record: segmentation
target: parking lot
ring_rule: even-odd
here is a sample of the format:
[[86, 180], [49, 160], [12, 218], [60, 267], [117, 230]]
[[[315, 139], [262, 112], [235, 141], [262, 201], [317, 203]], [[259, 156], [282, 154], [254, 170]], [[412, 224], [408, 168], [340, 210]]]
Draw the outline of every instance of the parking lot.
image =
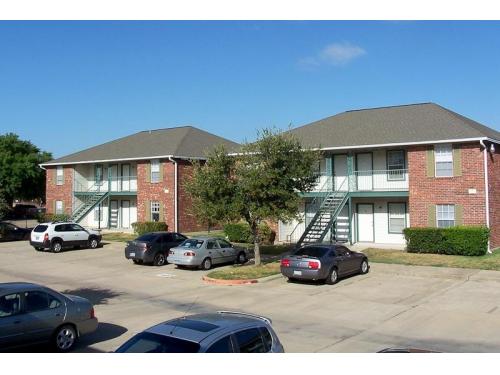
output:
[[36, 251], [26, 242], [0, 243], [0, 282], [25, 281], [43, 284], [59, 291], [83, 296], [93, 301], [100, 324], [98, 331], [82, 339], [75, 351], [88, 352], [112, 351], [132, 335], [156, 323], [185, 314], [223, 310], [237, 310], [261, 314], [272, 318], [274, 327], [286, 350], [290, 352], [375, 352], [387, 347], [415, 347], [448, 352], [500, 352], [500, 272], [443, 268], [374, 264], [367, 275], [349, 277], [332, 286], [315, 283], [290, 283], [280, 277], [259, 284], [239, 286], [205, 285], [200, 278], [207, 272], [176, 269], [173, 265], [158, 267], [134, 265], [123, 257], [123, 243], [108, 243], [95, 250], [86, 249], [69, 251], [58, 254]]

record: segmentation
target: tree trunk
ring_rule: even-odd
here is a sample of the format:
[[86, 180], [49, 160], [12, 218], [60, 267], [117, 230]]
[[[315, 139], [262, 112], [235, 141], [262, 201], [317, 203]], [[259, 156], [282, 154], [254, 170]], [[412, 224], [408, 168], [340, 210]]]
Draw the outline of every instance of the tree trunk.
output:
[[251, 226], [252, 233], [254, 240], [254, 249], [255, 261], [255, 265], [258, 266], [261, 264], [260, 249], [260, 241], [257, 224], [253, 223]]

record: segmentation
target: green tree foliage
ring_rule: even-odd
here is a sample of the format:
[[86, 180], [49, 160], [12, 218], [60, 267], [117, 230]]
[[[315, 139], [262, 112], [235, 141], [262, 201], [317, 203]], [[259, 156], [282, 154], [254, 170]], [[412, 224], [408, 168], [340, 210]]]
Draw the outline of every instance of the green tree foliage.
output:
[[32, 199], [43, 198], [45, 194], [45, 173], [38, 165], [53, 158], [50, 153], [44, 152], [30, 142], [22, 140], [15, 134], [9, 133], [4, 135], [0, 135], [0, 193], [11, 207], [14, 198], [27, 199]]
[[194, 213], [200, 220], [210, 220], [214, 222], [228, 222], [242, 219], [249, 224], [253, 239], [256, 265], [260, 264], [260, 244], [259, 224], [266, 220], [279, 220], [288, 221], [297, 217], [301, 200], [298, 192], [310, 191], [316, 183], [316, 175], [313, 167], [320, 159], [320, 151], [305, 150], [296, 138], [289, 133], [270, 129], [259, 132], [257, 142], [244, 144], [238, 155], [228, 156], [224, 148], [219, 148], [208, 155], [207, 163], [196, 167], [193, 176], [186, 186], [194, 202]]

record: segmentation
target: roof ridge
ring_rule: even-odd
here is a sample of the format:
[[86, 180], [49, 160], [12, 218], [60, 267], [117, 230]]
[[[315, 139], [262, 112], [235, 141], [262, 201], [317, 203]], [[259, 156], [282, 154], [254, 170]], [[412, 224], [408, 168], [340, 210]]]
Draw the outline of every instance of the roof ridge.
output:
[[357, 109], [348, 110], [340, 113], [356, 112], [360, 111], [373, 110], [383, 109], [394, 108], [411, 106], [426, 105], [439, 105], [435, 103], [431, 102], [417, 102], [419, 103], [414, 103], [395, 105], [388, 106], [372, 107]]
[[191, 125], [182, 125], [180, 126], [174, 126], [163, 128], [151, 129], [147, 130], [143, 130], [137, 133], [150, 133], [154, 131], [159, 131], [176, 129], [187, 128], [197, 128]]

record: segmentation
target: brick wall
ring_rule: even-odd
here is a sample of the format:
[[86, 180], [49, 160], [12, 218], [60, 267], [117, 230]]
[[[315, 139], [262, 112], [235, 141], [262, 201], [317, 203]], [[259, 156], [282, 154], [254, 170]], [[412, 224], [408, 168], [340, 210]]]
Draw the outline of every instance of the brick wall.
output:
[[488, 165], [489, 202], [490, 224], [491, 231], [490, 244], [492, 249], [500, 247], [500, 145], [495, 145], [497, 151], [489, 154]]
[[64, 181], [63, 185], [56, 185], [56, 167], [47, 167], [46, 172], [46, 209], [47, 213], [51, 214], [55, 213], [55, 201], [59, 200], [63, 202], [63, 207], [66, 214], [70, 215], [72, 211], [73, 181], [73, 175], [74, 171], [72, 166], [64, 166], [63, 171], [64, 177]]
[[184, 183], [189, 179], [193, 172], [193, 168], [192, 164], [186, 161], [179, 161], [178, 164], [178, 203], [179, 231], [187, 232], [207, 230], [206, 226], [199, 223], [198, 222], [192, 211], [191, 199], [190, 198], [184, 187]]
[[[428, 226], [428, 205], [443, 204], [460, 204], [463, 208], [463, 225], [486, 225], [486, 218], [483, 156], [478, 142], [473, 144], [463, 144], [461, 148], [462, 176], [443, 178], [427, 177], [426, 151], [434, 146], [423, 146], [409, 147], [408, 152], [409, 186], [409, 204], [410, 222], [412, 227], [423, 227]], [[476, 194], [469, 194], [467, 189], [476, 189]]]

